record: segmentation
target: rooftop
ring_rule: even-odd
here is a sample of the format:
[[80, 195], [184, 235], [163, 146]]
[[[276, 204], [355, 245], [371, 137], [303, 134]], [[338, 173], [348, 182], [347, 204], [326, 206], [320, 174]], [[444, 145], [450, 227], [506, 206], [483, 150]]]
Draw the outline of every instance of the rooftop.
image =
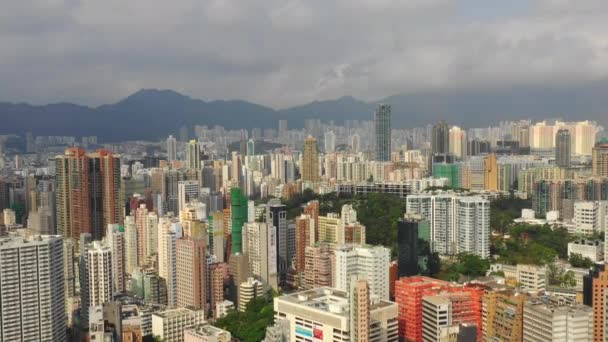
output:
[[[277, 300], [308, 307], [309, 308], [317, 310], [347, 317], [349, 316], [349, 296], [348, 292], [331, 288], [323, 287], [325, 288], [317, 288], [278, 297]], [[388, 307], [395, 304], [391, 302], [381, 300], [373, 301], [372, 302], [369, 309], [372, 310]]]

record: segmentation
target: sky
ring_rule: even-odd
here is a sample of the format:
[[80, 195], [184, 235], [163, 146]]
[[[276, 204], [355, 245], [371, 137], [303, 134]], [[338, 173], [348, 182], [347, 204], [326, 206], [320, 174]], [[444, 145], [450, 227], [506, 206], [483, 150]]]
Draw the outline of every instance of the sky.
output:
[[0, 101], [23, 102], [38, 104], [67, 101], [88, 105], [113, 103], [142, 88], [171, 89], [200, 99], [242, 99], [278, 108], [349, 95], [366, 100], [374, 100], [395, 94], [459, 88], [515, 87], [525, 85], [552, 86], [608, 79], [608, 1], [600, 0], [173, 0], [1, 0], [0, 5]]

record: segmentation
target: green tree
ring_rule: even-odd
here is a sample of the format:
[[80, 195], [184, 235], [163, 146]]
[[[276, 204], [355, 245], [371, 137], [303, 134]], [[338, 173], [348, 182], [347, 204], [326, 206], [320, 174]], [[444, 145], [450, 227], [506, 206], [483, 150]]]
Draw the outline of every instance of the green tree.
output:
[[594, 264], [592, 260], [586, 257], [584, 257], [580, 254], [576, 253], [572, 253], [569, 258], [569, 262], [573, 267], [586, 268], [591, 268]]

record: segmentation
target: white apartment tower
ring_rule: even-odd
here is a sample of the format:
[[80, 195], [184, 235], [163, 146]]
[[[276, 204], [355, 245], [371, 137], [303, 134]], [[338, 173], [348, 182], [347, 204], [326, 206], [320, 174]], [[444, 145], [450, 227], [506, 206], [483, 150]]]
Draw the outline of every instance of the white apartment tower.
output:
[[249, 256], [249, 268], [252, 275], [258, 277], [268, 286], [276, 290], [278, 286], [277, 271], [277, 264], [276, 227], [265, 223], [251, 222], [246, 224], [244, 228], [247, 238], [247, 249]]
[[390, 249], [380, 246], [362, 246], [351, 244], [337, 246], [335, 250], [335, 262], [333, 276], [335, 288], [345, 291], [349, 291], [351, 281], [354, 276], [360, 275], [365, 277], [369, 285], [370, 297], [376, 298], [382, 300], [389, 300], [389, 277]]
[[169, 162], [173, 162], [171, 161], [177, 160], [177, 142], [175, 138], [171, 135], [167, 138], [166, 142], [167, 148], [167, 157]]
[[88, 306], [97, 306], [113, 300], [113, 274], [112, 249], [99, 241], [93, 241], [87, 250], [86, 270], [88, 278], [87, 290], [88, 294]]
[[441, 194], [437, 195], [427, 194], [420, 194], [416, 195], [408, 195], [407, 200], [407, 213], [418, 213], [431, 223], [431, 238], [433, 250], [439, 253], [448, 255], [463, 252], [472, 253], [484, 258], [489, 257], [490, 237], [490, 205], [489, 201], [478, 196], [466, 196], [455, 194]]
[[29, 239], [18, 237], [8, 237], [0, 239], [0, 292], [0, 316], [1, 320], [0, 341], [66, 341], [66, 315], [65, 304], [63, 244], [60, 236], [36, 236]]

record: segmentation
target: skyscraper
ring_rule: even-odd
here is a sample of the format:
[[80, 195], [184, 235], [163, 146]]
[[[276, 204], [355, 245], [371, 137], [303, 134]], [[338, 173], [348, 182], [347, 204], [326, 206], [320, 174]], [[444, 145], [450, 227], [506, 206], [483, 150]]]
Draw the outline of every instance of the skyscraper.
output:
[[85, 238], [81, 243], [86, 243], [83, 247], [84, 253], [81, 253], [81, 268], [80, 272], [81, 296], [81, 308], [85, 311], [80, 311], [84, 321], [88, 324], [88, 318], [89, 307], [96, 306], [112, 301], [113, 297], [113, 275], [112, 252], [111, 248], [99, 241], [94, 241], [87, 244]]
[[64, 276], [63, 243], [59, 236], [37, 237], [27, 239], [12, 237], [0, 238], [0, 245], [0, 311], [1, 325], [0, 341], [66, 341], [66, 322]]
[[247, 146], [246, 150], [247, 156], [251, 156], [255, 155], [255, 142], [253, 139], [249, 139], [247, 142]]
[[176, 243], [176, 261], [177, 293], [177, 305], [180, 307], [191, 307], [198, 310], [205, 308], [206, 298], [206, 281], [207, 283], [206, 272], [207, 265], [205, 256], [206, 250], [205, 242], [203, 239], [189, 238], [179, 238]]
[[560, 167], [566, 168], [570, 168], [571, 150], [571, 137], [569, 129], [558, 129], [556, 136], [556, 146], [555, 151], [556, 165]]
[[311, 136], [308, 136], [305, 140], [303, 149], [301, 170], [302, 178], [302, 182], [311, 186], [314, 184], [318, 183], [320, 179], [319, 174], [319, 164], [318, 151], [317, 140]]
[[112, 255], [112, 263], [113, 293], [122, 293], [126, 290], [125, 267], [125, 248], [124, 227], [117, 224], [110, 224], [107, 228], [107, 232], [105, 237], [107, 245], [110, 247]]
[[447, 154], [450, 152], [450, 148], [449, 143], [450, 143], [449, 136], [449, 127], [445, 121], [441, 121], [434, 125], [432, 129], [432, 143], [431, 141], [432, 149], [432, 154]]
[[231, 212], [232, 234], [232, 254], [242, 253], [243, 249], [242, 242], [242, 230], [244, 225], [248, 218], [248, 211], [247, 213], [248, 206], [247, 199], [240, 188], [232, 188], [230, 192], [231, 205], [230, 214]]
[[390, 161], [391, 147], [391, 106], [386, 104], [379, 104], [374, 114], [375, 138], [375, 159], [378, 161]]
[[251, 222], [246, 224], [248, 250], [249, 256], [249, 269], [252, 275], [256, 276], [263, 281], [265, 285], [269, 286], [275, 289], [278, 289], [277, 267], [276, 227], [269, 223]]
[[177, 160], [177, 143], [175, 138], [171, 135], [170, 134], [166, 141], [167, 149], [167, 157], [169, 162], [173, 162], [171, 161]]
[[369, 337], [370, 333], [370, 290], [368, 282], [364, 279], [352, 279], [350, 286], [350, 303], [351, 325], [351, 341], [356, 342], [366, 342], [371, 341]]
[[200, 160], [200, 146], [196, 140], [190, 140], [186, 146], [186, 162], [187, 168], [192, 169], [200, 169], [201, 165]]
[[457, 158], [461, 158], [465, 157], [467, 150], [467, 145], [466, 132], [459, 127], [453, 126], [449, 131], [449, 143], [448, 141], [449, 148], [449, 152]]
[[327, 131], [324, 136], [325, 152], [326, 153], [330, 153], [335, 151], [336, 143], [336, 136], [334, 132], [332, 131]]
[[455, 194], [420, 194], [407, 196], [407, 213], [418, 213], [428, 220], [431, 226], [431, 238], [433, 251], [442, 254], [455, 254], [463, 252], [475, 254], [483, 258], [489, 257], [490, 237], [490, 205], [488, 200], [478, 196], [462, 196]]
[[419, 273], [418, 258], [418, 228], [419, 224], [422, 219], [422, 216], [418, 214], [409, 214], [398, 221], [397, 243], [398, 251], [398, 278], [416, 275]]
[[594, 176], [603, 177], [608, 177], [608, 139], [602, 139], [602, 141], [598, 143], [593, 147], [592, 152], [592, 160], [593, 172]]
[[103, 150], [87, 155], [83, 149], [73, 148], [68, 148], [64, 155], [55, 157], [56, 182], [57, 186], [56, 193], [56, 207], [57, 229], [59, 235], [79, 241], [80, 234], [84, 232], [91, 233], [94, 239], [101, 239], [105, 232], [105, 226], [116, 223], [122, 224], [122, 203], [120, 203], [120, 158], [107, 151]]
[[353, 276], [361, 275], [365, 276], [370, 288], [370, 295], [383, 300], [389, 300], [389, 277], [390, 249], [382, 246], [358, 246], [350, 243], [350, 245], [338, 245], [335, 250], [335, 265], [333, 275], [333, 282], [336, 288], [346, 291], [349, 290], [351, 280]]
[[273, 199], [268, 202], [266, 209], [266, 220], [267, 224], [275, 227], [276, 238], [275, 247], [277, 249], [276, 258], [276, 263], [277, 271], [283, 281], [289, 265], [288, 258], [287, 221], [287, 207], [277, 199]]
[[484, 190], [489, 191], [498, 191], [498, 170], [497, 159], [495, 154], [490, 154], [484, 158]]

